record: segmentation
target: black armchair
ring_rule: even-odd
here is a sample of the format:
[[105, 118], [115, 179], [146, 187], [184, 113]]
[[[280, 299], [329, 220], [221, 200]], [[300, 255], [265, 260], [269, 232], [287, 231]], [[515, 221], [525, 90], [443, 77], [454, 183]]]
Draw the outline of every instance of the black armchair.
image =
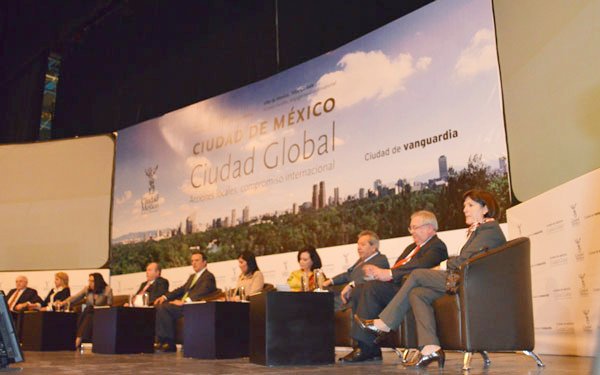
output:
[[486, 365], [490, 365], [485, 351], [521, 351], [535, 359], [539, 367], [545, 366], [534, 352], [534, 333], [531, 282], [530, 253], [530, 242], [528, 238], [519, 238], [509, 242], [502, 246], [479, 254], [467, 260], [460, 268], [461, 283], [457, 295], [445, 295], [436, 300], [433, 305], [435, 312], [438, 336], [443, 349], [465, 351], [463, 370], [469, 370], [472, 353], [478, 352], [483, 354]]

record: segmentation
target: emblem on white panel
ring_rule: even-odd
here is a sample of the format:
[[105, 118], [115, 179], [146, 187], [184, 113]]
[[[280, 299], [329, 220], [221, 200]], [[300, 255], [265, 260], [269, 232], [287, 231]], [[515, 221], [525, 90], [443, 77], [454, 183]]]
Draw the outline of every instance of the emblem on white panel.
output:
[[283, 261], [283, 269], [282, 276], [284, 277], [288, 276], [288, 274], [287, 261]]
[[588, 295], [588, 290], [586, 285], [585, 278], [586, 274], [584, 273], [580, 273], [582, 274], [578, 274], [581, 284], [580, 291], [580, 295], [584, 296]]
[[570, 205], [570, 207], [572, 211], [573, 216], [571, 221], [572, 225], [578, 225], [580, 221], [579, 218], [579, 216], [577, 212], [577, 205], [578, 204], [574, 203]]
[[522, 236], [522, 223], [518, 223], [520, 224], [517, 224], [518, 235], [521, 236]]
[[583, 330], [586, 332], [591, 332], [592, 330], [591, 322], [589, 314], [590, 314], [590, 309], [588, 308], [582, 310], [582, 313], [584, 316], [585, 321], [583, 326]]
[[232, 268], [232, 274], [233, 274], [231, 278], [231, 281], [236, 281], [237, 277], [236, 276], [236, 268], [234, 265]]
[[344, 264], [345, 266], [343, 267], [348, 267], [349, 265], [349, 255], [348, 253], [344, 253], [343, 255], [344, 259]]
[[577, 261], [583, 261], [584, 259], [584, 253], [581, 244], [581, 238], [579, 237], [580, 238], [575, 238], [574, 240], [576, 247], [575, 257]]

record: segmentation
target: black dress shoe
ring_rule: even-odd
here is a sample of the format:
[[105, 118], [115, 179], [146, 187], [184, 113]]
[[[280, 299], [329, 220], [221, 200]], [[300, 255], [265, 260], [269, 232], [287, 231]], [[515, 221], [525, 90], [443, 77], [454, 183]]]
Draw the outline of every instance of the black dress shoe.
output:
[[431, 354], [427, 355], [417, 354], [413, 360], [403, 365], [406, 367], [413, 368], [426, 368], [431, 362], [437, 361], [439, 368], [443, 368], [445, 360], [445, 355], [442, 349], [440, 349], [435, 352]]
[[379, 345], [384, 341], [387, 332], [382, 331], [375, 326], [372, 319], [368, 319], [366, 320], [361, 318], [355, 313], [353, 317], [355, 321], [363, 331], [367, 332], [376, 336], [374, 342]]
[[382, 359], [380, 350], [367, 350], [360, 348], [354, 348], [352, 352], [345, 356], [339, 359], [342, 363], [353, 363], [367, 361], [381, 360]]

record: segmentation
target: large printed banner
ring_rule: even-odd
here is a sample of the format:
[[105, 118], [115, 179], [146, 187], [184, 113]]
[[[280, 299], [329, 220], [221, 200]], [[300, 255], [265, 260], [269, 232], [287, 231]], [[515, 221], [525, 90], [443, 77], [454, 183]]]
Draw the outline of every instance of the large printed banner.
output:
[[531, 239], [532, 290], [533, 294], [535, 332], [536, 336], [536, 349], [539, 353], [552, 354], [594, 356], [596, 352], [596, 335], [598, 331], [598, 319], [600, 311], [600, 206], [600, 168], [544, 193], [508, 210], [508, 229], [511, 238], [525, 236]]
[[111, 267], [114, 274], [142, 271], [148, 261], [159, 260], [167, 267], [186, 266], [190, 247], [206, 248], [210, 261], [236, 259], [240, 251], [248, 249], [259, 255], [289, 252], [311, 244], [318, 248], [354, 243], [359, 230], [373, 229], [383, 238], [406, 237], [410, 214], [419, 209], [430, 209], [438, 215], [441, 229], [464, 228], [461, 193], [475, 186], [493, 191], [504, 208], [509, 202], [505, 138], [491, 1], [437, 1], [344, 46], [270, 78], [184, 108], [119, 132], [116, 156]]

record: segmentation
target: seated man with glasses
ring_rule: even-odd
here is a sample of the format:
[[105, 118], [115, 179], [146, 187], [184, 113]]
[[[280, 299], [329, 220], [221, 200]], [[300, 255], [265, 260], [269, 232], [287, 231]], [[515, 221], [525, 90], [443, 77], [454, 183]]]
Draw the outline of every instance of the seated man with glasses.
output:
[[[413, 270], [419, 268], [433, 268], [448, 258], [446, 245], [435, 235], [438, 228], [437, 219], [432, 212], [422, 210], [412, 214], [408, 230], [414, 241], [404, 250], [391, 269], [382, 268], [372, 265], [364, 265], [363, 272], [365, 277], [375, 279], [364, 284], [357, 285], [351, 292], [351, 301], [353, 312], [363, 319], [372, 319], [377, 318], [379, 314], [392, 299], [400, 288], [404, 276], [408, 274]], [[373, 338], [354, 323], [350, 335], [358, 344], [351, 353], [339, 360], [343, 362], [360, 362], [368, 360], [381, 360], [381, 349], [373, 342]]]

